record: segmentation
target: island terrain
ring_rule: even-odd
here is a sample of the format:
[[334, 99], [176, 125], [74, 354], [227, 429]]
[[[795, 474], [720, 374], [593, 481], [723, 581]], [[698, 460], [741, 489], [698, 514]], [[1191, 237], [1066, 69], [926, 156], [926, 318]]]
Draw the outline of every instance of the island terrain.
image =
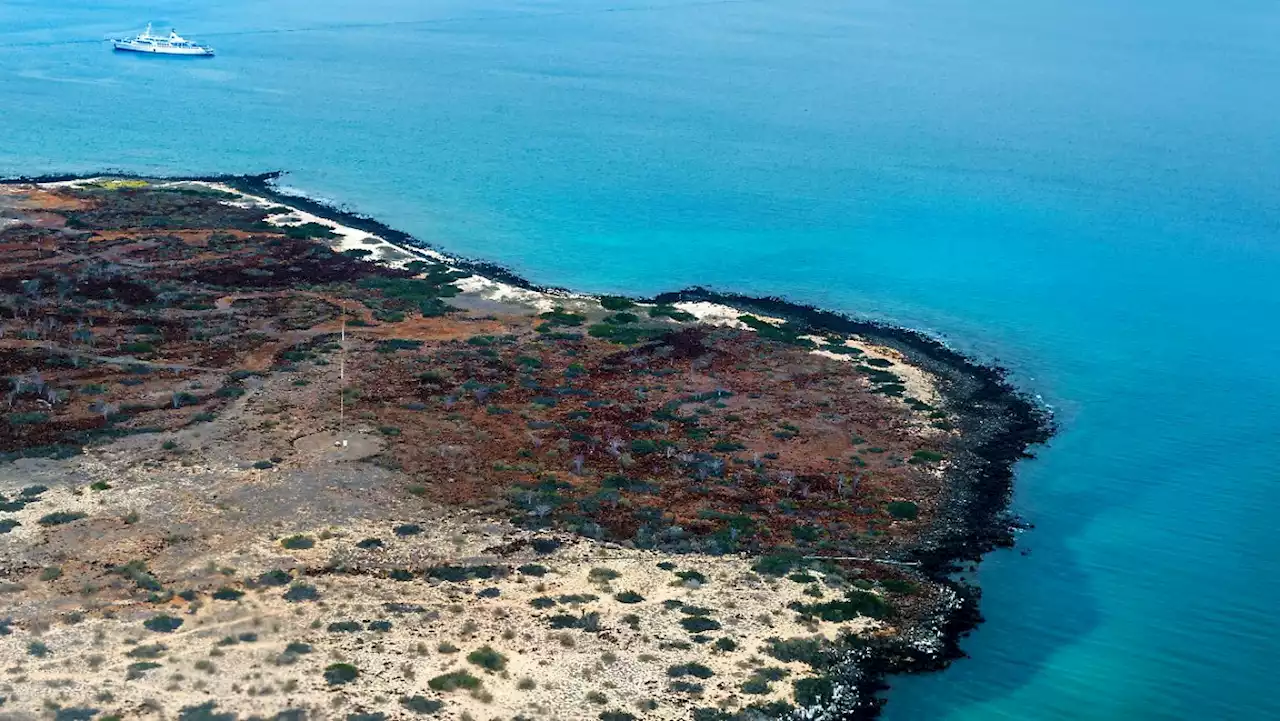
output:
[[1011, 544], [1016, 521], [1007, 515], [1013, 464], [1049, 435], [1049, 420], [995, 371], [923, 335], [789, 303], [692, 289], [645, 300], [536, 287], [498, 267], [445, 255], [375, 221], [279, 192], [267, 176], [198, 179], [88, 178], [17, 180], [0, 185], [0, 580], [0, 715], [36, 719], [697, 719], [850, 719], [876, 716], [886, 674], [942, 668], [960, 654], [956, 641], [979, 621], [977, 590], [954, 575], [992, 548]]

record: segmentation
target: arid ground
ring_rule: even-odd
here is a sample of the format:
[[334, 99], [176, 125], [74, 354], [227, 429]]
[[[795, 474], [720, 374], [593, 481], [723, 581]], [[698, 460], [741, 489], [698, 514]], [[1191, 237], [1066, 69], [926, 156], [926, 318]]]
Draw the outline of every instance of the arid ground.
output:
[[205, 183], [100, 180], [61, 184], [0, 186], [0, 371], [5, 404], [0, 433], [0, 712], [13, 718], [576, 719], [786, 717], [797, 708], [825, 708], [847, 692], [840, 680], [867, 639], [910, 636], [953, 598], [900, 560], [935, 516], [955, 431], [929, 376], [889, 348], [707, 303], [660, 305], [514, 288], [469, 272], [436, 254], [399, 246], [323, 218]]

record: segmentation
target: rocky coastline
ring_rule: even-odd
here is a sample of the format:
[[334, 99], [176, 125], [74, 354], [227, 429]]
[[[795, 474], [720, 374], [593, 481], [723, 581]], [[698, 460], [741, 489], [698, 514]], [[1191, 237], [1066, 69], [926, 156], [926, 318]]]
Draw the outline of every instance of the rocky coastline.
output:
[[[664, 305], [679, 303], [710, 303], [784, 320], [813, 334], [856, 335], [891, 349], [938, 380], [939, 407], [953, 416], [957, 434], [945, 472], [945, 493], [933, 523], [912, 546], [900, 548], [896, 560], [917, 565], [924, 576], [950, 590], [915, 636], [874, 640], [846, 651], [844, 660], [832, 667], [833, 680], [845, 688], [826, 709], [805, 711], [807, 719], [863, 719], [878, 716], [883, 700], [880, 695], [892, 675], [940, 670], [964, 655], [959, 644], [981, 621], [979, 589], [955, 577], [957, 572], [992, 550], [1013, 545], [1018, 522], [1009, 512], [1016, 463], [1028, 457], [1031, 447], [1048, 442], [1054, 431], [1052, 416], [1025, 393], [1014, 387], [1000, 368], [972, 359], [934, 338], [906, 328], [856, 318], [778, 298], [762, 298], [703, 288], [691, 288], [636, 301]], [[444, 253], [450, 265], [498, 283], [533, 292], [570, 296], [570, 290], [538, 285], [495, 263], [455, 257], [364, 215], [280, 190], [275, 183], [281, 173], [237, 176], [225, 175], [165, 179], [217, 183], [384, 238], [392, 244]], [[2, 183], [53, 183], [80, 180], [85, 175], [4, 179]]]

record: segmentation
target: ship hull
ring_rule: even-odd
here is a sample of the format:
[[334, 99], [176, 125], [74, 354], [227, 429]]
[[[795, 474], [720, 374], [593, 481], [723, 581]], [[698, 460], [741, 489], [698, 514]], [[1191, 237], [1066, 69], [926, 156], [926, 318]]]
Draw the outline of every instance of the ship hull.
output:
[[200, 47], [186, 48], [136, 44], [123, 41], [115, 41], [113, 44], [116, 51], [134, 52], [148, 54], [156, 54], [190, 56], [210, 56], [214, 54], [212, 49]]

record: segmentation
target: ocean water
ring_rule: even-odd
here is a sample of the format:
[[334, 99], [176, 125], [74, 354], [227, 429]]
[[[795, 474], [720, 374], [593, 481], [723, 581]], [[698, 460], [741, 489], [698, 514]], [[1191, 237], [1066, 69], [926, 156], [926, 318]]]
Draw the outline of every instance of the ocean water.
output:
[[[288, 170], [286, 184], [358, 209], [457, 253], [501, 262], [538, 283], [645, 295], [697, 283], [748, 293], [769, 293], [929, 330], [970, 353], [1009, 366], [1016, 381], [1055, 407], [1063, 432], [1018, 471], [1017, 510], [1036, 524], [1017, 551], [992, 554], [980, 569], [987, 622], [964, 645], [971, 656], [944, 673], [893, 680], [887, 719], [1280, 719], [1272, 672], [1279, 649], [1280, 548], [1273, 519], [1280, 501], [1280, 180], [1280, 6], [1259, 0], [1194, 3], [1184, 0], [990, 0], [558, 0], [193, 2], [3, 0], [0, 4], [0, 175], [124, 170], [178, 174]], [[210, 61], [115, 55], [96, 40], [151, 22], [212, 42], [221, 54]]]

